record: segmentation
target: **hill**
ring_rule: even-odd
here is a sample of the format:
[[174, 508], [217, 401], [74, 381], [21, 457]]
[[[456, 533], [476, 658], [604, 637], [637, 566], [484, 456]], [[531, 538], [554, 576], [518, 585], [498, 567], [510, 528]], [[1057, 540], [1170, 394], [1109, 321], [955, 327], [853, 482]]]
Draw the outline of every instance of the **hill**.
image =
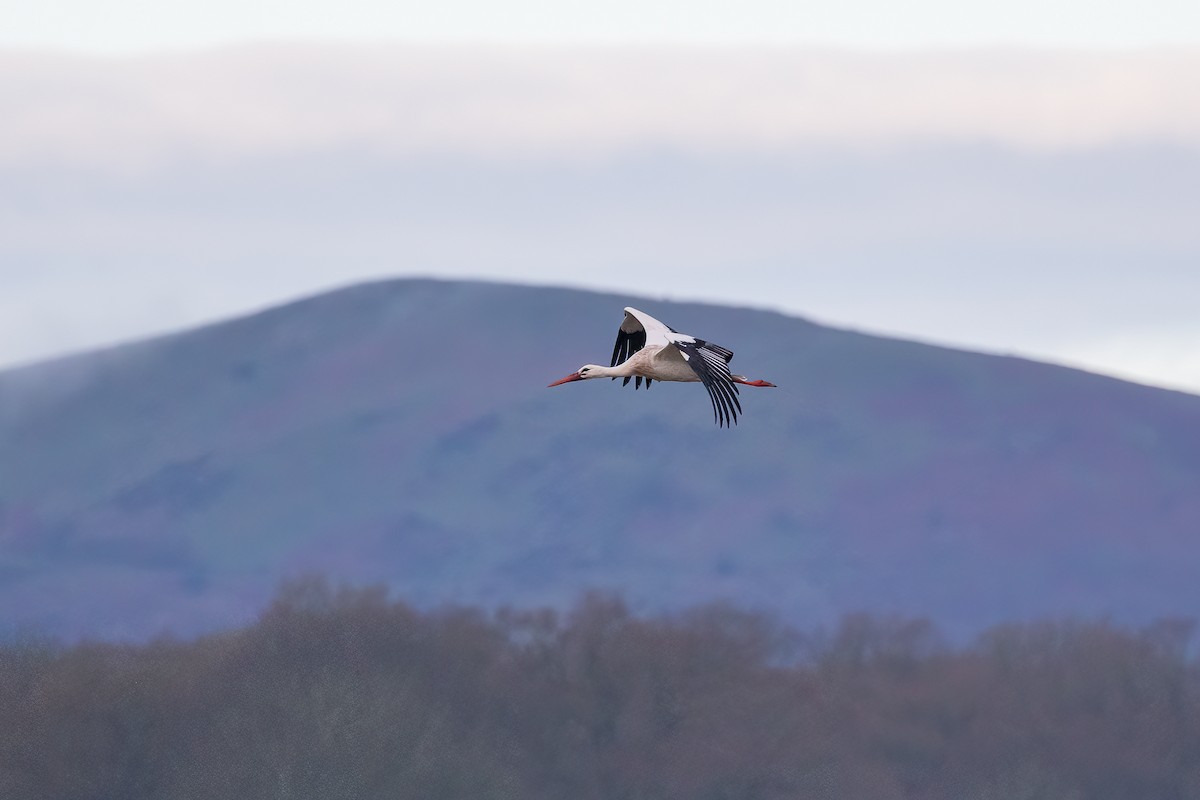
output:
[[[620, 590], [636, 608], [659, 611], [723, 598], [806, 625], [856, 610], [929, 616], [950, 631], [971, 631], [1001, 620], [1065, 614], [1110, 615], [1127, 622], [1193, 612], [1200, 604], [1193, 566], [1200, 557], [1200, 398], [1016, 358], [976, 354], [834, 329], [772, 313], [565, 290], [479, 283], [399, 280], [356, 286], [210, 327], [0, 374], [0, 614], [6, 628], [33, 626], [68, 636], [142, 637], [164, 628], [184, 634], [252, 620], [283, 577], [316, 571], [350, 583], [385, 581], [411, 602], [564, 606], [589, 587]], [[623, 306], [629, 304], [736, 351], [735, 368], [778, 383], [780, 389], [743, 391], [745, 416], [733, 431], [714, 427], [707, 397], [698, 386], [657, 384], [647, 393], [604, 381], [543, 388], [583, 362], [606, 362]]]

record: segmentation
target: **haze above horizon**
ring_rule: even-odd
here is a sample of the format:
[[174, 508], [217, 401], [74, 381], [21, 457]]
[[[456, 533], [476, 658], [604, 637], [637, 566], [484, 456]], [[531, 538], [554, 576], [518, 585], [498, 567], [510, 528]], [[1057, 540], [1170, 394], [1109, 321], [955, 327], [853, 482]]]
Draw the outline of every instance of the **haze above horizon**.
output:
[[52, 0], [38, 4], [4, 0], [0, 47], [43, 48], [123, 55], [261, 41], [395, 41], [424, 43], [695, 44], [811, 44], [869, 48], [974, 47], [1000, 45], [1081, 48], [1126, 48], [1200, 43], [1200, 6], [1189, 0], [1149, 0], [1132, 9], [1128, 3], [1069, 0], [1015, 0], [1005, 3], [965, 4], [944, 0], [919, 0], [901, 5], [881, 0], [862, 0], [839, 4], [769, 0], [686, 2], [682, 0], [615, 0], [606, 4], [548, 3], [543, 0], [510, 0], [502, 4], [478, 0], [449, 0], [437, 4], [375, 0], [348, 0], [335, 4], [322, 0], [211, 0], [202, 4], [180, 2], [146, 3], [136, 0], [111, 0], [100, 5], [83, 0]]

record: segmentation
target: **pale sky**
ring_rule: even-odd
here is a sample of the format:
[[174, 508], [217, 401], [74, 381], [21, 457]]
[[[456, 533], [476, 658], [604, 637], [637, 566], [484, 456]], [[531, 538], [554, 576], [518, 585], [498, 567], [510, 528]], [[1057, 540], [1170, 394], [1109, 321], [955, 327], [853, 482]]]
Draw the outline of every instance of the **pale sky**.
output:
[[1195, 0], [813, 1], [608, 0], [604, 3], [466, 0], [103, 0], [0, 0], [0, 367], [198, 324], [366, 278], [413, 274], [559, 284], [772, 308], [840, 325], [995, 352], [1011, 352], [1200, 393], [1200, 324], [1191, 299], [1200, 295], [1200, 140], [1200, 3]]
[[1200, 104], [1195, 101], [1200, 48], [1116, 52], [974, 51], [886, 53], [798, 48], [573, 49], [292, 45], [125, 58], [0, 53], [0, 335], [0, 367], [211, 321], [359, 280], [389, 276], [479, 277], [773, 308], [824, 322], [994, 352], [1014, 353], [1200, 392]]
[[980, 2], [957, 0], [855, 0], [847, 3], [824, 0], [596, 0], [438, 0], [103, 0], [0, 0], [0, 47], [51, 48], [123, 54], [265, 40], [394, 40], [412, 42], [694, 43], [711, 44], [744, 43], [827, 44], [873, 48], [904, 48], [929, 46], [1028, 45], [1062, 47], [1132, 47], [1200, 43], [1200, 3], [1190, 0], [1011, 0]]

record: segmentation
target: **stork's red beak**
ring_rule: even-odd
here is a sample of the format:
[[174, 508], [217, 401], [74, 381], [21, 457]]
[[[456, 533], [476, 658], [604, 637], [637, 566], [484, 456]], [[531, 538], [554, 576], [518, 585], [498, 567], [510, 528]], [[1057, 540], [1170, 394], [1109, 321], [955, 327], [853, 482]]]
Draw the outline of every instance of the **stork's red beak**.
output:
[[565, 377], [548, 385], [549, 388], [569, 382], [581, 380], [584, 379], [579, 372], [573, 372]]

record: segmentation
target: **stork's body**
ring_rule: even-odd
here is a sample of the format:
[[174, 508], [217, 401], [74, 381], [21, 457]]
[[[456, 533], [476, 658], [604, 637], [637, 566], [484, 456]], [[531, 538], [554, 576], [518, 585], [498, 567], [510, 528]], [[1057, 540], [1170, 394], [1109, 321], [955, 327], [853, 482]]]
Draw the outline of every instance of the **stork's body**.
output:
[[556, 386], [567, 382], [597, 378], [623, 378], [623, 386], [633, 379], [637, 390], [644, 379], [648, 389], [654, 380], [678, 382], [701, 382], [709, 392], [718, 426], [736, 424], [741, 407], [738, 398], [738, 384], [771, 388], [774, 384], [761, 380], [749, 380], [744, 376], [731, 374], [727, 366], [733, 355], [732, 351], [689, 335], [680, 333], [647, 314], [632, 308], [626, 308], [609, 367], [589, 364], [549, 386]]
[[[661, 345], [649, 345], [629, 356], [623, 363], [608, 367], [590, 365], [595, 374], [586, 377], [634, 378], [638, 377], [646, 379], [648, 383], [652, 381], [697, 382], [702, 380], [680, 355], [677, 349]], [[640, 387], [640, 380], [636, 385]]]

